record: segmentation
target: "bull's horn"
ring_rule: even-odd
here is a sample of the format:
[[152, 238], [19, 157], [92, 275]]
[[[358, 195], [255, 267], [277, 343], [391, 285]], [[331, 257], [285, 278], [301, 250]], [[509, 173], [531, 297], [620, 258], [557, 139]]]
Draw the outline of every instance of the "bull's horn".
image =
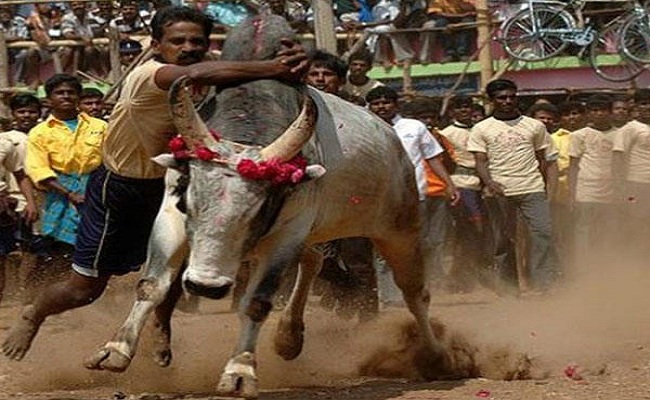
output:
[[191, 96], [192, 85], [190, 83], [190, 78], [186, 76], [182, 76], [174, 81], [171, 86], [169, 92], [169, 99], [173, 121], [178, 133], [184, 137], [189, 148], [193, 150], [198, 146], [203, 145], [216, 151], [219, 147], [218, 142], [213, 138], [205, 124], [197, 113], [193, 102]]
[[278, 159], [281, 161], [287, 161], [291, 159], [300, 152], [303, 146], [309, 139], [313, 133], [317, 115], [316, 109], [314, 103], [309, 96], [305, 96], [302, 110], [298, 116], [286, 130], [283, 134], [279, 136], [276, 140], [261, 150], [260, 154], [263, 160]]

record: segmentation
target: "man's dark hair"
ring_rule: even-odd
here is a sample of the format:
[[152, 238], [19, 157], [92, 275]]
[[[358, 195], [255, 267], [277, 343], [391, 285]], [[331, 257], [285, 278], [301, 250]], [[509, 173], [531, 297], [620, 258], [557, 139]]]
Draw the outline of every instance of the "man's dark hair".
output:
[[642, 89], [638, 89], [635, 91], [634, 98], [635, 103], [650, 103], [650, 89], [644, 88]]
[[472, 107], [474, 103], [472, 98], [470, 96], [462, 95], [458, 95], [460, 96], [455, 96], [451, 99], [449, 104], [452, 109], [453, 109], [465, 106], [466, 107]]
[[405, 103], [401, 104], [400, 109], [400, 113], [405, 116], [411, 118], [417, 118], [423, 115], [428, 114], [434, 114], [439, 116], [441, 108], [440, 100], [431, 97], [423, 96], [416, 96], [412, 101]]
[[474, 103], [472, 106], [472, 110], [475, 112], [477, 111], [481, 113], [484, 117], [486, 114], [486, 110], [484, 106], [478, 103]]
[[595, 94], [587, 98], [585, 106], [587, 110], [601, 110], [606, 109], [611, 110], [612, 106], [612, 100], [611, 96], [603, 94]]
[[489, 98], [491, 99], [494, 97], [495, 93], [500, 91], [507, 90], [512, 90], [517, 91], [518, 89], [516, 84], [512, 80], [504, 79], [498, 79], [488, 83], [486, 87], [486, 92]]
[[80, 100], [82, 99], [89, 98], [94, 98], [98, 97], [103, 98], [103, 93], [99, 90], [95, 88], [83, 88], [79, 96]]
[[371, 66], [373, 65], [374, 58], [371, 52], [366, 49], [362, 49], [362, 50], [356, 52], [350, 55], [348, 59], [348, 63], [352, 63], [352, 61], [357, 60], [362, 61], [366, 63]]
[[366, 102], [369, 103], [382, 97], [387, 99], [393, 101], [397, 102], [399, 96], [398, 95], [397, 91], [389, 87], [385, 86], [380, 86], [370, 90], [366, 96]]
[[138, 4], [137, 0], [120, 0], [120, 9], [121, 7], [130, 6], [138, 6]]
[[556, 118], [560, 116], [558, 108], [554, 105], [549, 103], [538, 103], [534, 104], [528, 109], [526, 114], [533, 118], [536, 113], [541, 111], [546, 112], [552, 115]]
[[55, 88], [63, 84], [69, 84], [80, 94], [82, 90], [82, 85], [78, 78], [71, 75], [65, 74], [56, 74], [51, 77], [45, 82], [45, 90], [47, 98], [51, 95]]
[[151, 22], [152, 36], [153, 40], [161, 41], [164, 34], [164, 28], [169, 25], [179, 22], [189, 22], [194, 23], [202, 27], [205, 38], [209, 41], [209, 36], [212, 30], [213, 24], [210, 18], [197, 9], [188, 7], [181, 7], [174, 6], [170, 7], [165, 7], [156, 13]]
[[22, 108], [34, 105], [40, 110], [41, 106], [41, 103], [39, 99], [33, 95], [29, 94], [19, 94], [12, 97], [9, 102], [9, 106], [12, 111]]
[[626, 103], [631, 101], [632, 99], [632, 97], [626, 94], [616, 94], [612, 96], [612, 103], [617, 102], [624, 102]]
[[574, 101], [564, 101], [566, 102], [560, 104], [559, 109], [560, 114], [561, 116], [565, 115], [569, 115], [571, 112], [576, 111], [582, 114], [586, 111], [584, 104], [582, 102]]
[[314, 50], [308, 54], [308, 58], [311, 66], [324, 68], [328, 69], [332, 71], [336, 74], [338, 78], [343, 80], [346, 78], [348, 67], [346, 63], [338, 57], [332, 54], [322, 50]]

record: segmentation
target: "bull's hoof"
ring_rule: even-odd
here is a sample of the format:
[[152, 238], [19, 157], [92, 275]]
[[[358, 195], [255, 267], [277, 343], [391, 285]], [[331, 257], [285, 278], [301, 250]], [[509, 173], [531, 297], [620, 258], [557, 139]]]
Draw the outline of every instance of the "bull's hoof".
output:
[[228, 294], [230, 289], [232, 285], [214, 286], [210, 286], [200, 285], [193, 282], [189, 280], [185, 280], [184, 283], [185, 289], [191, 294], [196, 296], [200, 296], [218, 300], [224, 298]]
[[299, 356], [302, 350], [304, 341], [304, 324], [301, 320], [298, 324], [293, 324], [289, 321], [280, 320], [276, 332], [274, 339], [274, 346], [276, 354], [277, 354], [285, 360], [292, 360]]
[[218, 394], [226, 396], [243, 398], [248, 399], [257, 399], [259, 395], [258, 386], [258, 380], [255, 373], [256, 364], [254, 354], [249, 352], [244, 352], [234, 357], [229, 361], [224, 370], [217, 388]]
[[84, 365], [86, 369], [101, 370], [105, 370], [113, 372], [124, 372], [130, 365], [132, 357], [124, 350], [125, 343], [109, 342], [101, 349], [93, 355], [85, 360]]

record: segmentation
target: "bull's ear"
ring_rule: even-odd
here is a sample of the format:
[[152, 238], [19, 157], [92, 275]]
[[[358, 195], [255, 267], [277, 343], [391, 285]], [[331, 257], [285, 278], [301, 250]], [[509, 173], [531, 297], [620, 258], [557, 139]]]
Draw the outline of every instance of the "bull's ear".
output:
[[168, 153], [163, 153], [151, 158], [154, 162], [166, 168], [178, 169], [182, 166], [178, 161], [172, 154]]
[[305, 173], [309, 179], [317, 179], [323, 176], [326, 172], [326, 168], [319, 164], [314, 164], [307, 166], [305, 170]]

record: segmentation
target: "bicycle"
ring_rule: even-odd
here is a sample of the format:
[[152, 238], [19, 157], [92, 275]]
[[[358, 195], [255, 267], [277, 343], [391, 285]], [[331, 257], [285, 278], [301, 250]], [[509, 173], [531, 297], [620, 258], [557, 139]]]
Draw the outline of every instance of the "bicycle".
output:
[[[634, 79], [646, 69], [646, 64], [650, 62], [650, 28], [647, 24], [648, 14], [643, 6], [635, 0], [630, 8], [598, 29], [592, 25], [583, 23], [582, 10], [586, 0], [571, 0], [564, 2], [553, 0], [527, 0], [527, 7], [521, 10], [503, 23], [499, 39], [507, 53], [516, 59], [528, 62], [542, 61], [560, 54], [571, 44], [579, 47], [578, 57], [584, 58], [587, 51], [591, 67], [603, 79], [618, 82]], [[572, 13], [568, 11], [571, 7], [578, 18], [578, 23]], [[643, 31], [638, 28], [646, 23]], [[645, 36], [637, 32], [649, 32]]]

